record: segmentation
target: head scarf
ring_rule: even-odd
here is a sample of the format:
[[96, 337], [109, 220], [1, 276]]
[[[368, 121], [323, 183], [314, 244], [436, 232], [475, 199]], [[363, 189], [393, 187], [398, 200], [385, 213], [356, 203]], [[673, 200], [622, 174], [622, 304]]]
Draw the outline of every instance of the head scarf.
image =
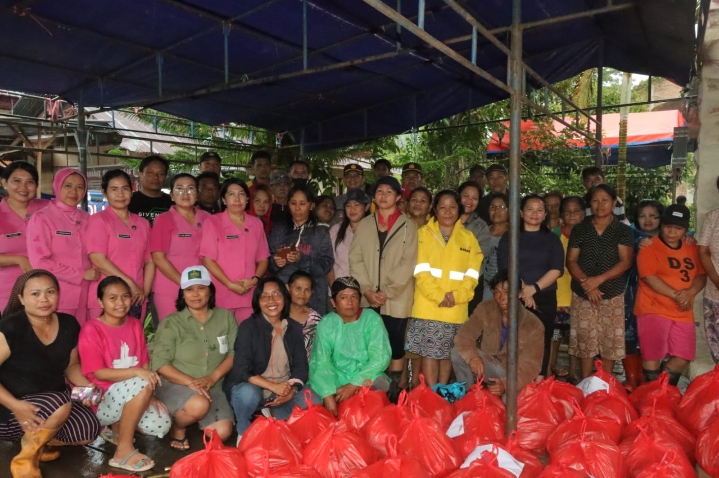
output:
[[64, 168], [57, 172], [53, 180], [53, 191], [56, 197], [51, 201], [54, 205], [68, 215], [73, 221], [78, 210], [77, 207], [72, 207], [65, 204], [60, 200], [60, 193], [62, 185], [66, 178], [72, 174], [77, 174], [82, 178], [85, 184], [83, 195], [87, 195], [87, 179], [79, 170], [71, 168]]
[[9, 315], [24, 309], [24, 307], [20, 301], [18, 296], [21, 295], [27, 280], [32, 277], [39, 274], [54, 277], [56, 277], [48, 271], [41, 269], [33, 269], [24, 273], [16, 280], [11, 292], [9, 300], [2, 313], [3, 318]]

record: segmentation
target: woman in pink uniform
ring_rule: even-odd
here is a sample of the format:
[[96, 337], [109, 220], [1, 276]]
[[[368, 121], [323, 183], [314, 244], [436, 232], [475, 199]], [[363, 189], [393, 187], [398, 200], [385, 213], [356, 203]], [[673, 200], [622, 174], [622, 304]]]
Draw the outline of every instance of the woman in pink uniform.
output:
[[252, 314], [252, 297], [254, 288], [268, 268], [269, 249], [261, 220], [251, 215], [246, 211], [250, 195], [248, 187], [241, 179], [229, 178], [222, 185], [221, 196], [225, 212], [210, 217], [205, 224], [200, 250], [203, 263], [213, 276], [217, 290], [216, 305], [232, 311], [239, 324]]
[[36, 213], [48, 205], [49, 201], [35, 198], [39, 178], [36, 168], [28, 162], [22, 161], [15, 161], [5, 168], [1, 177], [2, 186], [7, 190], [9, 195], [0, 202], [0, 310], [4, 309], [7, 303], [14, 283], [21, 274], [31, 269], [27, 251], [26, 230], [29, 219]]
[[118, 276], [130, 286], [133, 307], [127, 315], [143, 319], [145, 314], [146, 299], [151, 290], [155, 269], [149, 253], [150, 226], [148, 221], [137, 215], [129, 212], [128, 207], [132, 194], [130, 177], [123, 170], [115, 169], [106, 172], [102, 178], [102, 190], [109, 204], [108, 208], [90, 217], [86, 235], [86, 245], [91, 263], [101, 271], [100, 280], [91, 282], [88, 294], [88, 319], [100, 317], [102, 310], [97, 302], [97, 288], [99, 281], [108, 276]]
[[171, 197], [174, 203], [170, 210], [157, 216], [154, 221], [150, 238], [150, 252], [157, 270], [154, 277], [153, 290], [154, 303], [160, 320], [177, 311], [175, 305], [180, 287], [181, 271], [192, 265], [200, 263], [200, 246], [205, 221], [212, 215], [196, 207], [198, 185], [196, 178], [190, 174], [182, 173], [174, 176], [171, 182]]
[[74, 316], [81, 325], [87, 320], [87, 295], [90, 282], [99, 279], [100, 271], [93, 267], [88, 257], [85, 242], [85, 234], [90, 214], [77, 208], [86, 193], [87, 188], [86, 179], [80, 172], [71, 168], [64, 168], [57, 173], [53, 181], [53, 191], [56, 196], [47, 207], [35, 214], [30, 220], [27, 227], [27, 241], [28, 257], [33, 268], [48, 270], [58, 278], [61, 290], [58, 311]]

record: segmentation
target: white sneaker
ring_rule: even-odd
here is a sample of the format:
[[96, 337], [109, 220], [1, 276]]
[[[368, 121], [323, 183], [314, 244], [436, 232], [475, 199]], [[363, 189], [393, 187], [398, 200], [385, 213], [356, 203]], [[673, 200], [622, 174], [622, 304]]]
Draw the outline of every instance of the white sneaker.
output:
[[267, 407], [265, 407], [261, 409], [261, 413], [264, 417], [268, 418], [272, 417], [272, 415], [271, 410]]
[[238, 435], [237, 442], [236, 441], [236, 446], [239, 447], [240, 442], [242, 438], [242, 435]]

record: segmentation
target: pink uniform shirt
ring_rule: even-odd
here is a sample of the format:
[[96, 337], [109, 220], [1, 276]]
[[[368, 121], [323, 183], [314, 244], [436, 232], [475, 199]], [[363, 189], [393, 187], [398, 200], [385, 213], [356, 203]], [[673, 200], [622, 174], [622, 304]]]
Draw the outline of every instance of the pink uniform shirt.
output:
[[[60, 297], [58, 310], [62, 312], [86, 309], [89, 281], [84, 280], [85, 271], [93, 266], [88, 257], [85, 242], [85, 236], [90, 216], [87, 212], [79, 210], [68, 212], [64, 211], [56, 205], [54, 199], [48, 206], [34, 215], [30, 220], [27, 227], [27, 240], [28, 256], [33, 268], [45, 269], [53, 273], [60, 282]], [[81, 324], [85, 321], [85, 314], [77, 314], [76, 317]]]
[[120, 369], [141, 367], [149, 362], [148, 352], [141, 322], [133, 317], [126, 317], [125, 323], [119, 327], [112, 327], [95, 318], [91, 319], [84, 324], [79, 335], [78, 347], [83, 375], [106, 392], [114, 382], [100, 381], [94, 377], [94, 372], [105, 368]]
[[[204, 230], [200, 250], [200, 256], [215, 260], [230, 280], [234, 281], [245, 278], [250, 278], [255, 275], [257, 263], [269, 257], [269, 249], [261, 220], [246, 213], [242, 229], [237, 227], [231, 220], [228, 211], [209, 217], [204, 226]], [[216, 306], [230, 309], [251, 307], [252, 294], [254, 289], [243, 295], [233, 293], [218, 281], [214, 280], [216, 291]]]
[[[108, 208], [90, 217], [86, 235], [86, 245], [88, 254], [95, 253], [103, 254], [126, 275], [133, 279], [141, 289], [144, 285], [144, 261], [150, 259], [149, 252], [149, 247], [150, 226], [148, 221], [135, 214], [129, 213], [129, 226], [127, 226], [112, 208]], [[97, 287], [100, 281], [106, 277], [103, 273], [99, 280], [91, 282], [88, 294], [88, 309], [98, 309], [97, 294]]]
[[[5, 200], [0, 202], [0, 255], [19, 255], [27, 257], [27, 225], [33, 215], [47, 206], [50, 201], [41, 199], [33, 199], [29, 202], [25, 218], [18, 216], [9, 206]], [[4, 309], [16, 280], [22, 273], [21, 267], [15, 265], [0, 267], [0, 310]]]

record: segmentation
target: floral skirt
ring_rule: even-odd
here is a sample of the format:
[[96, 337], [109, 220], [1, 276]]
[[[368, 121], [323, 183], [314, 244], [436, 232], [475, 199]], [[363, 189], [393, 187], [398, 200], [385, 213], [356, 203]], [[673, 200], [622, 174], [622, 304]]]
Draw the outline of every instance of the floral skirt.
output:
[[461, 325], [438, 321], [422, 319], [410, 318], [405, 346], [405, 350], [409, 352], [414, 353], [422, 357], [441, 360], [450, 359], [450, 352], [454, 344], [454, 338], [458, 331]]

